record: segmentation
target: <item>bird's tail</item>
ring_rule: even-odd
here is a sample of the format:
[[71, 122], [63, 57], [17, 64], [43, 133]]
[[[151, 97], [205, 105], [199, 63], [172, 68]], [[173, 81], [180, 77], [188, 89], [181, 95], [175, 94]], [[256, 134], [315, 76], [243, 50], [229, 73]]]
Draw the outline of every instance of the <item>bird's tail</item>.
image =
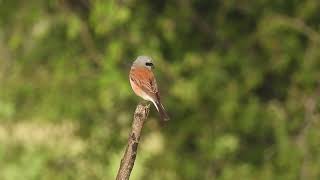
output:
[[156, 108], [160, 115], [160, 117], [163, 121], [167, 121], [170, 120], [170, 119], [167, 113], [166, 112], [166, 111], [162, 104], [158, 101], [159, 102], [154, 102], [154, 104], [156, 107]]

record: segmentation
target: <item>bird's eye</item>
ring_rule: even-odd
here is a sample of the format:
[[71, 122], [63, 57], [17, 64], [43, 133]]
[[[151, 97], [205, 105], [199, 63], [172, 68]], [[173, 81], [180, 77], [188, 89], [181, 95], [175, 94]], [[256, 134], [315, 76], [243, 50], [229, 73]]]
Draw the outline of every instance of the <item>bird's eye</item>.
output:
[[154, 63], [148, 63], [144, 64], [147, 66], [151, 66], [152, 68], [153, 64]]

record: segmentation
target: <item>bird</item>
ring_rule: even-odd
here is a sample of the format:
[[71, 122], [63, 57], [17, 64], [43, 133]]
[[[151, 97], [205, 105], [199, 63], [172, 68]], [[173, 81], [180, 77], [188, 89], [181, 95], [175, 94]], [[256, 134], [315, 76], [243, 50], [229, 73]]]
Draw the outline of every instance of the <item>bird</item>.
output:
[[132, 64], [129, 75], [129, 78], [132, 89], [136, 95], [141, 97], [143, 99], [149, 101], [151, 101], [154, 105], [159, 113], [161, 120], [166, 121], [170, 119], [164, 107], [161, 103], [160, 96], [160, 94], [156, 80], [152, 70], [154, 67], [153, 61], [151, 57], [143, 55], [144, 56], [138, 56]]

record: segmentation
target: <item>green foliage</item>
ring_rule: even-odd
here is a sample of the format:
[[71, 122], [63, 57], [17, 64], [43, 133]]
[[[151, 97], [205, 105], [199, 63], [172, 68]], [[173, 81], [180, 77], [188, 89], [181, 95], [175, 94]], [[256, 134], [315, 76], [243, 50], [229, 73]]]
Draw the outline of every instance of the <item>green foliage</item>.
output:
[[97, 1], [79, 0], [43, 1], [1, 0], [0, 8], [0, 180], [38, 179], [114, 179], [125, 146], [134, 108], [140, 100], [133, 94], [128, 81], [128, 74], [131, 63], [139, 55], [145, 54], [153, 57], [156, 65], [155, 71], [165, 106], [172, 119], [164, 128], [158, 124], [158, 118], [154, 107], [144, 128], [138, 156], [131, 179], [222, 179], [320, 179], [319, 104], [320, 51], [319, 12], [320, 4], [317, 0], [251, 1], [197, 1], [193, 0], [177, 1]]

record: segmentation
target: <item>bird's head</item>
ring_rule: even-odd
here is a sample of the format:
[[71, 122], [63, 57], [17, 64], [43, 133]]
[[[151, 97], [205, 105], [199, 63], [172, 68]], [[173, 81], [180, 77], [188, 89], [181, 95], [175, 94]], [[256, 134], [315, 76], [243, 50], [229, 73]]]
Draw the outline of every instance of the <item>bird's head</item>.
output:
[[138, 56], [136, 60], [133, 63], [133, 67], [144, 67], [150, 69], [150, 70], [154, 68], [154, 65], [151, 57], [147, 56]]

